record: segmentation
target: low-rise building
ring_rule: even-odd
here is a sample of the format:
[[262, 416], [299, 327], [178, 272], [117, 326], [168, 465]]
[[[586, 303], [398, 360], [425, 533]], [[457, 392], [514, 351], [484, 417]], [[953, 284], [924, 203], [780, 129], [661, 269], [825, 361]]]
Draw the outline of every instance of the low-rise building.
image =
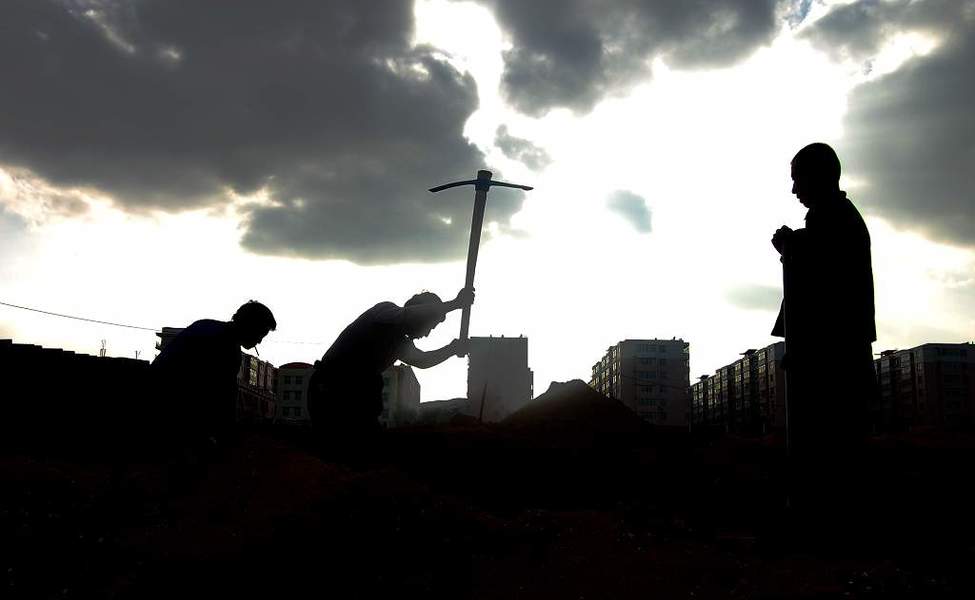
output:
[[593, 365], [590, 386], [605, 395], [620, 401], [648, 422], [662, 426], [677, 427], [687, 427], [692, 409], [689, 392], [689, 344], [681, 339], [674, 338], [669, 340], [653, 339], [626, 339], [608, 348], [601, 360]]
[[278, 407], [275, 422], [283, 424], [307, 424], [311, 421], [308, 409], [308, 387], [314, 368], [311, 364], [300, 362], [291, 362], [278, 367], [277, 374], [278, 383], [276, 391]]
[[9, 339], [0, 339], [0, 437], [5, 442], [13, 440], [81, 441], [86, 445], [99, 443], [123, 431], [130, 431], [152, 421], [155, 411], [151, 404], [151, 391], [147, 384], [149, 365], [147, 361], [128, 358], [94, 356], [56, 348], [47, 348], [31, 344], [16, 343]]

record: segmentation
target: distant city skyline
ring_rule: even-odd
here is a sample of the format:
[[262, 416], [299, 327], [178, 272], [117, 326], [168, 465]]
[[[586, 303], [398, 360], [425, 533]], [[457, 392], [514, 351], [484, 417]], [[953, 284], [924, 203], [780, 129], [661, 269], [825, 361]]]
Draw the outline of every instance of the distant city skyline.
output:
[[[798, 149], [813, 140], [833, 144], [844, 164], [843, 187], [864, 215], [872, 236], [878, 335], [873, 351], [975, 339], [975, 192], [966, 160], [975, 144], [970, 108], [975, 102], [975, 83], [967, 74], [975, 54], [975, 1], [872, 2], [792, 1], [655, 4], [563, 2], [421, 0], [384, 6], [283, 2], [258, 10], [246, 2], [220, 16], [204, 5], [144, 4], [129, 10], [116, 2], [79, 1], [6, 5], [0, 12], [10, 34], [0, 38], [0, 74], [14, 92], [0, 96], [0, 302], [150, 328], [183, 327], [200, 318], [228, 319], [246, 299], [260, 299], [274, 311], [279, 325], [259, 347], [261, 358], [276, 364], [317, 361], [344, 326], [379, 300], [401, 303], [422, 289], [451, 298], [463, 284], [471, 205], [469, 189], [430, 194], [426, 188], [489, 168], [503, 179], [535, 186], [533, 192], [491, 191], [477, 270], [471, 336], [526, 335], [537, 394], [553, 380], [589, 379], [592, 363], [611, 345], [625, 338], [681, 338], [689, 343], [690, 376], [712, 372], [746, 349], [767, 347], [781, 292], [780, 262], [768, 239], [781, 224], [802, 227], [804, 211], [790, 192], [789, 161]], [[153, 358], [154, 332], [72, 321], [0, 306], [0, 338], [96, 354], [104, 338], [111, 356]], [[467, 360], [455, 358], [417, 374], [426, 401], [465, 396]], [[435, 349], [457, 335], [459, 316], [453, 315], [417, 346]]]

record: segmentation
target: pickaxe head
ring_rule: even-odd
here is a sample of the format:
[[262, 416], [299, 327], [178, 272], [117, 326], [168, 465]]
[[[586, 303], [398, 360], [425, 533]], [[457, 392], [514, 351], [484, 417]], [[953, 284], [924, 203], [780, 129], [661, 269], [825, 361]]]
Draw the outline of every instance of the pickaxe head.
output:
[[487, 191], [493, 186], [500, 186], [521, 189], [527, 191], [534, 189], [530, 186], [496, 181], [491, 180], [493, 173], [487, 170], [478, 170], [476, 180], [460, 181], [449, 183], [434, 187], [428, 190], [434, 193], [447, 189], [467, 185], [474, 185], [476, 191]]
[[[435, 193], [450, 188], [468, 185], [473, 185], [475, 189], [474, 207], [472, 216], [470, 241], [468, 251], [465, 288], [473, 288], [474, 277], [487, 194], [491, 186], [500, 186], [521, 189], [526, 191], [534, 189], [529, 186], [496, 181], [492, 181], [492, 173], [487, 170], [479, 170], [475, 180], [459, 181], [445, 184], [432, 188], [428, 191]], [[468, 333], [470, 318], [470, 305], [463, 307], [459, 339], [464, 340], [468, 339]]]

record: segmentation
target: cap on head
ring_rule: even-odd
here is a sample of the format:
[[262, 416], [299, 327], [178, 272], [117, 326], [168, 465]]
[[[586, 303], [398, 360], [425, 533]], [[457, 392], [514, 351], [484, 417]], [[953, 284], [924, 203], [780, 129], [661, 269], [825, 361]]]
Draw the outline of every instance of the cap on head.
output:
[[268, 307], [261, 303], [253, 300], [251, 300], [240, 306], [232, 317], [232, 321], [238, 325], [264, 327], [271, 331], [276, 330], [276, 322], [272, 313]]
[[795, 175], [805, 180], [817, 181], [826, 184], [838, 184], [841, 172], [841, 166], [837, 155], [833, 149], [825, 143], [817, 142], [804, 147], [792, 158], [792, 165]]

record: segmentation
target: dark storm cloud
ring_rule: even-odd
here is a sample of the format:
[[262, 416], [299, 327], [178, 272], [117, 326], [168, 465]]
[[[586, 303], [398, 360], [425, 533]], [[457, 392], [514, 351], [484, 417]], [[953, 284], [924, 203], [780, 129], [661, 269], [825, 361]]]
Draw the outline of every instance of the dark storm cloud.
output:
[[506, 125], [500, 125], [496, 131], [495, 144], [507, 157], [520, 162], [532, 169], [537, 171], [542, 169], [551, 163], [551, 158], [545, 150], [535, 145], [531, 141], [510, 135]]
[[[255, 252], [353, 260], [365, 263], [438, 260], [463, 256], [467, 203], [428, 194], [426, 188], [446, 180], [471, 177], [484, 158], [462, 135], [463, 124], [478, 105], [474, 81], [443, 62], [432, 48], [412, 48], [412, 3], [396, 0], [380, 2], [293, 0], [275, 2], [145, 1], [135, 3], [104, 0], [46, 1], [5, 2], [0, 17], [0, 164], [28, 169], [56, 185], [98, 189], [126, 208], [178, 210], [226, 201], [227, 189], [246, 195], [266, 187], [276, 205], [251, 209], [241, 243]], [[493, 203], [494, 219], [503, 221], [516, 207], [519, 196]]]
[[481, 0], [492, 7], [501, 26], [511, 36], [512, 46], [504, 55], [503, 91], [510, 102], [523, 112], [539, 115], [554, 107], [565, 107], [578, 111], [586, 111], [607, 94], [623, 88], [649, 72], [649, 63], [655, 56], [664, 56], [671, 65], [688, 68], [726, 66], [745, 57], [759, 46], [769, 41], [776, 31], [777, 0], [618, 0], [611, 2], [593, 2], [589, 0]]
[[756, 285], [743, 285], [731, 289], [727, 291], [726, 296], [729, 302], [735, 306], [748, 310], [757, 310], [774, 311], [778, 309], [782, 299], [782, 293], [780, 288], [770, 286]]
[[614, 212], [622, 216], [640, 233], [650, 233], [652, 230], [650, 209], [646, 205], [645, 201], [641, 196], [625, 190], [620, 190], [611, 195], [606, 205]]
[[843, 141], [839, 146], [845, 172], [868, 181], [856, 198], [866, 210], [888, 219], [898, 226], [921, 231], [933, 239], [961, 245], [975, 246], [975, 185], [971, 175], [975, 157], [975, 122], [972, 118], [972, 108], [975, 104], [975, 80], [969, 75], [975, 60], [975, 2], [929, 0], [922, 3], [895, 2], [891, 3], [862, 2], [836, 9], [819, 22], [809, 34], [816, 43], [855, 57], [858, 51], [864, 60], [894, 33], [920, 30], [937, 36], [941, 44], [927, 56], [913, 58], [897, 71], [858, 87], [850, 97]]
[[816, 22], [803, 33], [803, 37], [814, 43], [818, 48], [827, 52], [837, 59], [869, 60], [891, 36], [906, 31], [918, 31], [937, 34], [961, 15], [964, 4], [963, 0], [926, 0], [920, 3], [913, 0], [862, 0], [835, 8]]

